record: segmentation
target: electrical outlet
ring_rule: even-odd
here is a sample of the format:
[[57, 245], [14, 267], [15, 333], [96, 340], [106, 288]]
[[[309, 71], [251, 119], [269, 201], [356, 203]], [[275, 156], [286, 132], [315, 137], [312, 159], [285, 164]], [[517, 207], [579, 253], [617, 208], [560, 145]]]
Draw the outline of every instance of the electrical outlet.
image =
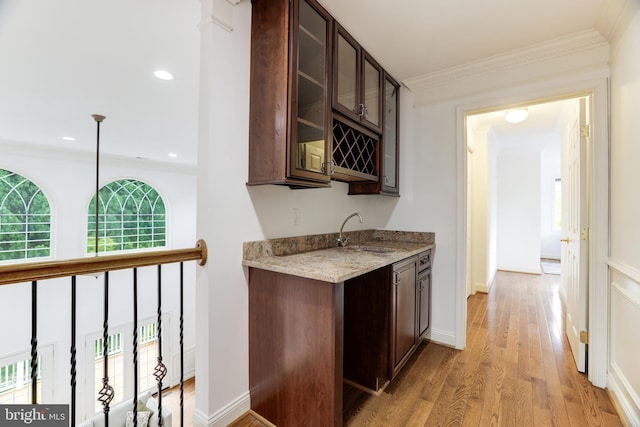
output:
[[298, 208], [293, 208], [293, 214], [292, 216], [293, 220], [292, 222], [294, 226], [300, 225], [301, 219], [300, 209]]

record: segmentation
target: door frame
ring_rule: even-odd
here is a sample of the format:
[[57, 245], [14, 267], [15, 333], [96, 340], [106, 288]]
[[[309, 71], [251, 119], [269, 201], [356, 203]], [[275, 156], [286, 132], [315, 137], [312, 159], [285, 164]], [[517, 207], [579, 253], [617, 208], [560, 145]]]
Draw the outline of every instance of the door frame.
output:
[[588, 301], [589, 318], [588, 323], [589, 340], [588, 379], [597, 387], [605, 387], [607, 379], [608, 355], [609, 299], [608, 285], [609, 271], [607, 264], [609, 251], [609, 70], [602, 70], [582, 80], [572, 76], [556, 81], [552, 81], [485, 94], [477, 100], [459, 104], [456, 108], [457, 215], [456, 222], [456, 348], [463, 349], [466, 345], [467, 302], [466, 297], [467, 267], [467, 192], [467, 177], [468, 173], [467, 152], [466, 115], [536, 103], [592, 95], [593, 103], [590, 113], [591, 131], [591, 152], [588, 158], [590, 173], [588, 185], [590, 202], [589, 211], [590, 238], [589, 242]]

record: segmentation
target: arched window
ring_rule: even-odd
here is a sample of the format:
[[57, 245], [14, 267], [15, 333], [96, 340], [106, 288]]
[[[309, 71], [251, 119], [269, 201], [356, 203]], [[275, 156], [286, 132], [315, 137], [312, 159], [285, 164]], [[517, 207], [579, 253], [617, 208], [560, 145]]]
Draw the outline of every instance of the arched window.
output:
[[[109, 183], [99, 190], [98, 233], [98, 252], [131, 250], [166, 246], [166, 218], [164, 202], [156, 190], [147, 184], [137, 180], [124, 179]], [[93, 197], [88, 210], [88, 253], [96, 252], [96, 238], [95, 197]]]
[[0, 169], [0, 261], [46, 257], [51, 255], [51, 215], [49, 201], [38, 186], [26, 178], [8, 170]]

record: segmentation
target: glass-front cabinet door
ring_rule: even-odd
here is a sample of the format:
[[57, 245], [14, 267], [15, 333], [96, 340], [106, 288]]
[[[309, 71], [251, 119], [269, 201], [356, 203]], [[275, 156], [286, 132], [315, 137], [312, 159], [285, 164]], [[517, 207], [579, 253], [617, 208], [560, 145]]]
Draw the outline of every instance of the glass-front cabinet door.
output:
[[333, 108], [348, 118], [373, 130], [381, 134], [381, 115], [382, 69], [343, 28], [335, 23], [335, 33]]
[[375, 63], [367, 54], [363, 54], [363, 77], [362, 100], [362, 112], [361, 116], [363, 121], [375, 130], [380, 130], [381, 126], [381, 96], [382, 70], [380, 66]]
[[291, 163], [292, 175], [323, 181], [329, 181], [330, 166], [329, 147], [330, 135], [329, 130], [328, 77], [331, 30], [331, 17], [322, 12], [314, 0], [298, 0], [298, 25], [294, 30], [297, 34], [297, 49], [293, 58], [297, 77], [292, 99], [292, 110], [296, 116], [292, 118], [291, 143]]
[[359, 120], [360, 116], [359, 71], [359, 47], [355, 41], [340, 27], [336, 25], [334, 79], [334, 108], [346, 115], [354, 120]]
[[385, 76], [384, 83], [384, 113], [383, 134], [382, 143], [383, 147], [382, 170], [382, 192], [393, 193], [397, 194], [399, 190], [398, 179], [399, 130], [398, 123], [399, 114], [398, 101], [399, 84], [388, 76]]

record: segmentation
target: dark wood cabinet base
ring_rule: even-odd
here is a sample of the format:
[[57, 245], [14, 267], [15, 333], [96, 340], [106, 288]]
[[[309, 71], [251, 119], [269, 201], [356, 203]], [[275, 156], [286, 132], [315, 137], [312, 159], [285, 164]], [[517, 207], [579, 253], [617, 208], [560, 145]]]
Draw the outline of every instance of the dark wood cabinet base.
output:
[[[296, 426], [343, 426], [343, 382], [375, 394], [385, 387], [397, 374], [414, 352], [429, 328], [430, 296], [430, 251], [363, 274], [340, 283], [333, 283], [249, 267], [249, 384], [252, 410], [278, 427]], [[417, 288], [418, 264], [423, 268]]]
[[252, 268], [249, 268], [249, 374], [251, 405], [253, 410], [279, 427], [300, 425], [302, 419], [305, 426], [342, 426], [343, 356], [343, 337], [344, 285], [330, 283]]

